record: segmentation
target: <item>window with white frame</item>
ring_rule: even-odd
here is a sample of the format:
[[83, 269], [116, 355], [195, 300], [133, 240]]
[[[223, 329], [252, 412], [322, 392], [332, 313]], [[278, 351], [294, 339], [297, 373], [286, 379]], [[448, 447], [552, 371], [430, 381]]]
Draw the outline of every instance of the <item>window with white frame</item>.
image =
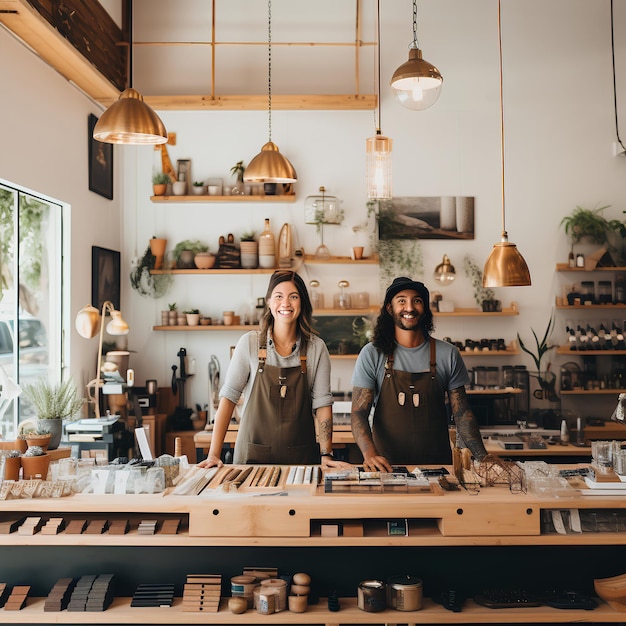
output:
[[[40, 197], [0, 181], [0, 365], [5, 376], [22, 388], [41, 376], [53, 382], [61, 381], [62, 367], [62, 247], [63, 205]], [[15, 439], [20, 421], [33, 416], [32, 408], [23, 401], [13, 401], [3, 389], [0, 393], [0, 433], [4, 439]]]

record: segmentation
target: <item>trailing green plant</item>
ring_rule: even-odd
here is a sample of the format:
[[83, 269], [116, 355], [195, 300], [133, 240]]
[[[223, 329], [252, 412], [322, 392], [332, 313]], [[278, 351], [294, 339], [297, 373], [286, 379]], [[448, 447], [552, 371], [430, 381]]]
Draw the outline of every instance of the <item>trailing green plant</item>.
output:
[[493, 300], [495, 297], [495, 293], [492, 289], [483, 287], [483, 272], [470, 255], [466, 255], [464, 258], [464, 271], [466, 276], [470, 279], [473, 289], [473, 293], [476, 304], [480, 306], [486, 300]]
[[155, 172], [152, 177], [152, 183], [155, 185], [163, 184], [167, 184], [171, 183], [171, 178], [167, 173], [161, 172]]
[[173, 251], [173, 258], [177, 264], [183, 251], [186, 250], [190, 251], [194, 253], [194, 255], [201, 252], [208, 252], [209, 246], [199, 240], [183, 240], [176, 245]]
[[371, 217], [375, 217], [375, 225], [373, 230], [370, 234], [370, 240], [371, 248], [378, 253], [379, 263], [380, 292], [383, 293], [389, 284], [398, 276], [406, 276], [416, 278], [422, 278], [424, 271], [421, 244], [419, 239], [380, 239], [378, 236], [381, 226], [393, 211], [389, 201], [371, 200], [366, 203], [368, 221]]
[[78, 394], [78, 390], [72, 378], [54, 385], [44, 378], [38, 378], [23, 389], [24, 398], [32, 404], [39, 420], [50, 419], [72, 420], [77, 418], [84, 401]]
[[584, 237], [588, 237], [593, 243], [602, 244], [607, 241], [607, 230], [621, 230], [625, 226], [618, 220], [607, 220], [601, 213], [604, 209], [609, 208], [610, 204], [594, 209], [587, 209], [577, 205], [570, 215], [565, 217], [561, 220], [561, 224], [564, 228], [565, 233], [569, 238], [572, 244], [580, 242]]
[[159, 298], [165, 295], [173, 281], [173, 276], [165, 274], [152, 275], [150, 272], [154, 269], [156, 257], [152, 253], [149, 244], [144, 254], [139, 260], [133, 262], [130, 277], [131, 286], [136, 292], [145, 297]]

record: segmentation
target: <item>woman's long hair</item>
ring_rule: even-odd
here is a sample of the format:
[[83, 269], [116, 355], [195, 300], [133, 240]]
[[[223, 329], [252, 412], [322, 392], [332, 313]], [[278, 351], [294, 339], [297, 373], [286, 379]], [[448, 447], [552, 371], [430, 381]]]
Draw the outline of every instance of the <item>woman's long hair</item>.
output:
[[304, 340], [309, 341], [312, 335], [319, 334], [314, 329], [312, 323], [312, 306], [306, 286], [302, 278], [295, 272], [291, 270], [278, 270], [271, 275], [265, 299], [266, 303], [265, 309], [260, 324], [260, 337], [265, 338], [269, 329], [273, 331], [274, 323], [274, 318], [270, 310], [268, 303], [276, 286], [284, 282], [294, 282], [300, 297], [301, 311], [297, 319], [299, 333]]
[[[392, 316], [388, 311], [386, 305], [383, 305], [375, 325], [374, 331], [373, 344], [382, 354], [391, 355], [394, 353], [396, 344], [395, 339], [395, 324]], [[428, 307], [424, 312], [419, 325], [423, 332], [426, 338], [430, 336], [434, 329], [434, 321], [432, 311]]]

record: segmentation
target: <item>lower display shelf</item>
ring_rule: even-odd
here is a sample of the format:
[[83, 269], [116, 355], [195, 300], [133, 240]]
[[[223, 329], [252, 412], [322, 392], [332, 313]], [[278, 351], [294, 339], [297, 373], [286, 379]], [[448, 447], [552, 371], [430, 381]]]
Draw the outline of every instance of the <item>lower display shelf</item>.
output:
[[545, 606], [521, 608], [491, 609], [483, 607], [470, 600], [466, 600], [460, 613], [448, 611], [428, 598], [424, 599], [422, 611], [400, 611], [392, 609], [376, 612], [367, 612], [358, 608], [356, 598], [339, 598], [340, 610], [334, 613], [327, 609], [327, 599], [322, 598], [318, 604], [309, 606], [303, 614], [286, 611], [265, 615], [251, 609], [242, 614], [232, 614], [227, 607], [227, 598], [223, 598], [218, 612], [186, 612], [182, 610], [182, 598], [175, 598], [173, 606], [152, 608], [130, 608], [130, 598], [116, 598], [107, 610], [100, 612], [71, 612], [66, 610], [58, 612], [44, 612], [45, 598], [32, 598], [27, 600], [26, 607], [18, 611], [0, 610], [0, 623], [61, 624], [279, 624], [431, 624], [442, 623], [453, 624], [476, 623], [492, 624], [549, 623], [616, 623], [625, 621], [626, 613], [616, 611], [601, 600], [595, 610], [569, 609], [556, 609]]

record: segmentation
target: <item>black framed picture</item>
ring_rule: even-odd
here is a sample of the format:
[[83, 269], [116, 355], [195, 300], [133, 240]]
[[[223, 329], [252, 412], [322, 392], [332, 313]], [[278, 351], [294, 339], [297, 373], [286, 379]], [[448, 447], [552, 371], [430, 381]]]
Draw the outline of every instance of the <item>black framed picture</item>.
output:
[[100, 311], [105, 301], [110, 301], [116, 310], [120, 310], [120, 252], [95, 246], [92, 246], [92, 305]]
[[110, 200], [113, 200], [113, 145], [111, 144], [98, 141], [93, 138], [93, 131], [98, 119], [95, 115], [90, 114], [88, 118], [88, 132], [89, 190], [94, 192]]

